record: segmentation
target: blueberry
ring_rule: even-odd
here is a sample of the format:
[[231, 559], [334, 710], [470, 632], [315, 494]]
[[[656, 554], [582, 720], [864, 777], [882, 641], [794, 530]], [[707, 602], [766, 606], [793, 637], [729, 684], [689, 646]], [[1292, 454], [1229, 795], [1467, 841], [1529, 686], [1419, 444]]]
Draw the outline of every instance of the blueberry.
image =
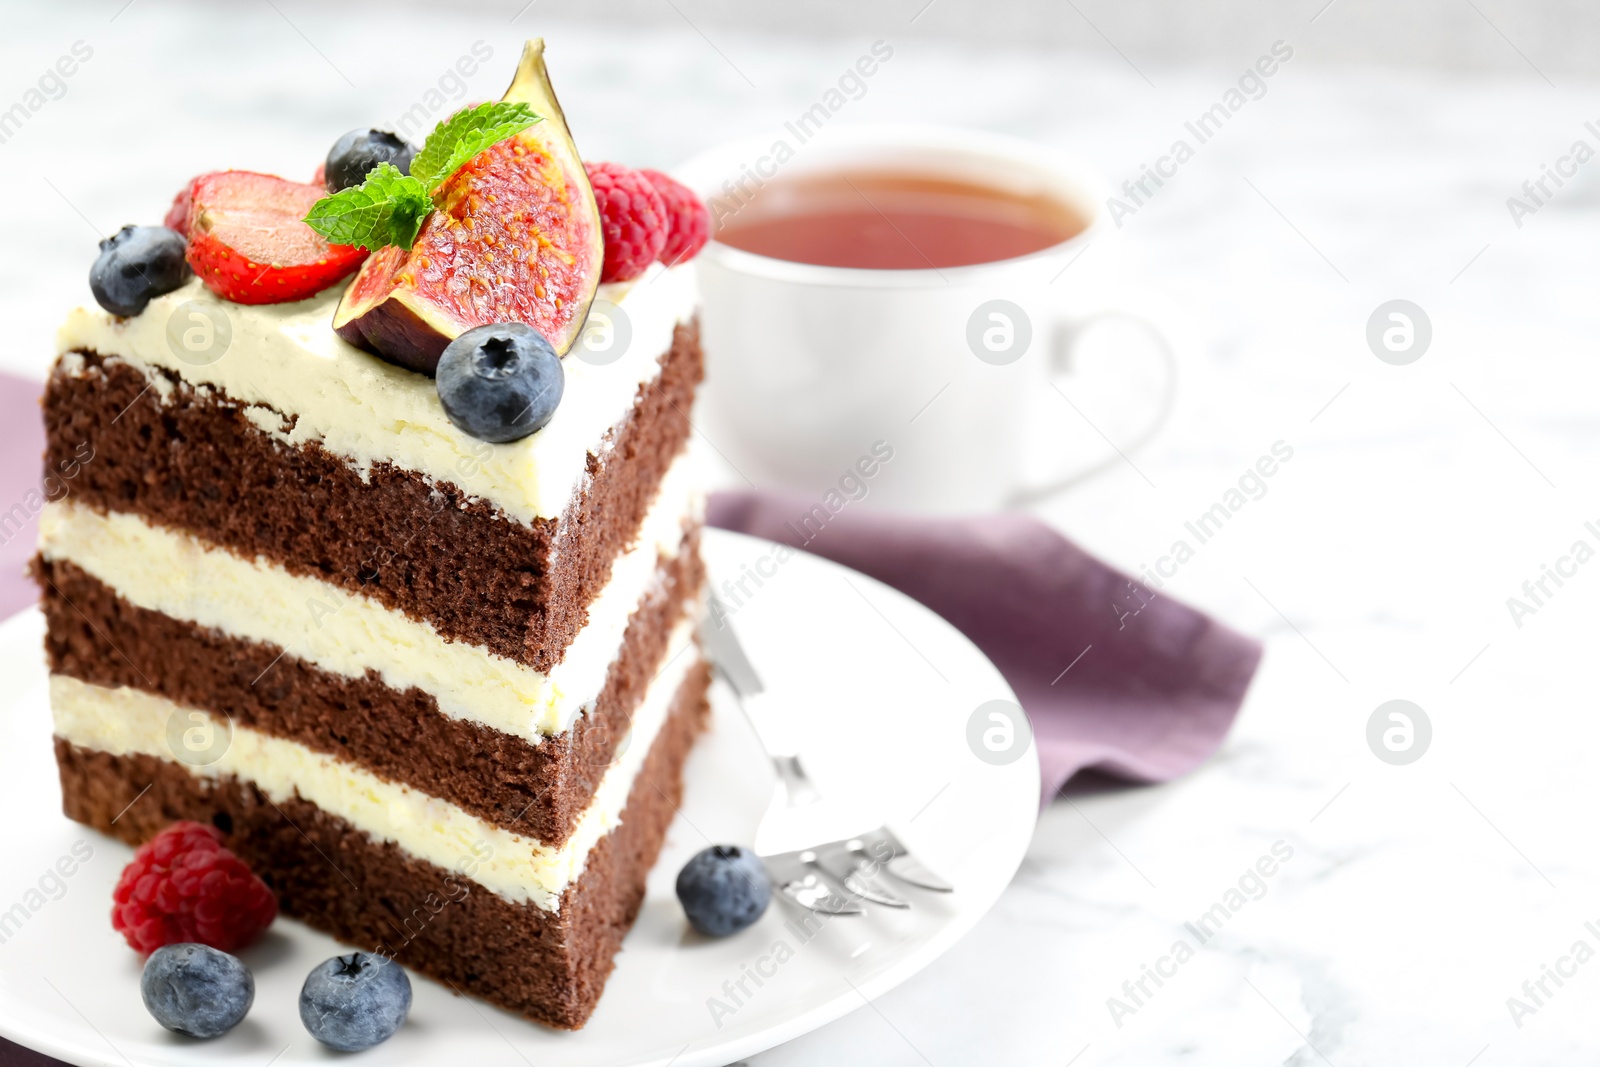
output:
[[330, 193], [361, 184], [369, 173], [381, 163], [391, 163], [404, 173], [408, 174], [417, 149], [394, 133], [367, 128], [351, 130], [337, 140], [328, 155], [325, 164], [325, 184]]
[[192, 275], [185, 257], [186, 241], [177, 231], [162, 227], [128, 225], [99, 244], [100, 252], [90, 272], [90, 287], [98, 303], [108, 311], [120, 316], [134, 316], [142, 313], [151, 299], [180, 288]]
[[481, 440], [502, 444], [525, 437], [547, 425], [561, 401], [564, 387], [563, 364], [547, 340], [532, 328], [519, 322], [479, 326], [459, 336], [446, 347], [436, 369], [436, 387], [447, 417], [462, 431]]
[[411, 983], [402, 968], [388, 959], [360, 951], [326, 960], [309, 974], [299, 997], [299, 1014], [307, 1030], [320, 1042], [339, 1051], [354, 1052], [375, 1046], [392, 1036], [404, 1023], [412, 1003]]
[[175, 943], [157, 949], [146, 962], [141, 979], [141, 993], [146, 1008], [164, 1028], [195, 1038], [213, 1038], [230, 1030], [243, 1019], [252, 1006], [255, 990], [252, 973], [237, 957], [200, 943]]
[[764, 866], [752, 851], [735, 846], [716, 845], [704, 850], [691, 859], [680, 872], [676, 881], [676, 893], [692, 926], [701, 933], [713, 937], [724, 937], [744, 929], [760, 918], [771, 902], [771, 883]]

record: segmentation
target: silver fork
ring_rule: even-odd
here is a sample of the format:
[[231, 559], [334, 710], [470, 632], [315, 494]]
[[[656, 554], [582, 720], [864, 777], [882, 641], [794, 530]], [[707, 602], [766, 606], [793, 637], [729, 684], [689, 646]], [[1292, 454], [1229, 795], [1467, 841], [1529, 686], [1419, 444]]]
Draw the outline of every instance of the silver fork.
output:
[[781, 698], [768, 692], [731, 627], [726, 608], [712, 597], [710, 611], [700, 627], [701, 643], [717, 672], [728, 685], [770, 759], [777, 778], [770, 804], [758, 827], [754, 848], [781, 894], [808, 910], [833, 915], [862, 914], [861, 899], [893, 908], [910, 908], [912, 904], [877, 876], [880, 870], [913, 887], [951, 893], [953, 886], [922, 864], [887, 827], [854, 805], [826, 799], [804, 770], [793, 728], [794, 718], [783, 713]]

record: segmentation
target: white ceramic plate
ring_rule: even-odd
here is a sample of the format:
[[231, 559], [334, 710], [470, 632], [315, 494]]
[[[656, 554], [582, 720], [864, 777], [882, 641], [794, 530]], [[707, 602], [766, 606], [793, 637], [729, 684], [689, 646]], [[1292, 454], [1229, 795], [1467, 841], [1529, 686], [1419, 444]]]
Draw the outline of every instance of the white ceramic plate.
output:
[[[783, 1042], [846, 1014], [910, 977], [951, 946], [990, 908], [1017, 868], [1033, 830], [1038, 804], [1038, 767], [1032, 753], [1004, 767], [984, 763], [967, 748], [967, 721], [980, 703], [1012, 694], [989, 661], [941, 618], [883, 585], [830, 563], [741, 536], [709, 530], [704, 547], [713, 579], [769, 688], [787, 693], [808, 724], [804, 759], [825, 793], [856, 797], [882, 814], [916, 853], [959, 887], [948, 897], [910, 889], [917, 907], [908, 914], [875, 907], [867, 916], [833, 918], [807, 940], [789, 922], [799, 914], [778, 900], [756, 926], [723, 942], [702, 939], [689, 932], [672, 890], [676, 873], [689, 856], [713, 842], [750, 842], [773, 782], [755, 741], [720, 685], [714, 690], [715, 722], [687, 763], [687, 798], [650, 880], [648, 897], [590, 1024], [578, 1034], [547, 1030], [414, 975], [414, 1007], [403, 1031], [363, 1059], [388, 1064], [668, 1065], [717, 1067]], [[132, 850], [61, 817], [41, 648], [42, 619], [32, 610], [0, 626], [0, 673], [7, 690], [0, 716], [0, 809], [6, 817], [0, 886], [0, 1035], [75, 1064], [120, 1067], [179, 1065], [285, 1066], [338, 1058], [312, 1041], [297, 1018], [297, 990], [314, 964], [342, 950], [336, 941], [284, 918], [244, 956], [258, 983], [254, 1007], [243, 1024], [217, 1041], [198, 1042], [169, 1034], [144, 1012], [138, 988], [141, 961], [109, 926], [110, 893]]]

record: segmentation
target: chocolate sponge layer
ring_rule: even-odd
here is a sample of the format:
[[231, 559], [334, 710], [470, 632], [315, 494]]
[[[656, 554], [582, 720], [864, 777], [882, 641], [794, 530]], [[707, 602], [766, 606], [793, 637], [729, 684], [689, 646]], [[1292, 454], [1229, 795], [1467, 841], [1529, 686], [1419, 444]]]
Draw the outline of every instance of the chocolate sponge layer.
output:
[[70, 562], [35, 560], [47, 625], [46, 648], [51, 670], [98, 686], [142, 689], [184, 706], [230, 715], [235, 724], [306, 745], [453, 803], [487, 821], [553, 846], [564, 844], [593, 795], [667, 651], [671, 634], [703, 583], [698, 528], [690, 528], [675, 559], [662, 559], [651, 592], [634, 612], [598, 699], [565, 733], [533, 743], [441, 712], [431, 694], [390, 688], [373, 671], [358, 679], [328, 672], [270, 645], [239, 639], [127, 603], [110, 588]]
[[[687, 417], [703, 369], [697, 324], [679, 325], [658, 377], [640, 389], [632, 413], [589, 453], [587, 482], [561, 519], [541, 519], [527, 525], [506, 518], [488, 503], [389, 464], [377, 463], [364, 476], [316, 443], [287, 447], [244, 417], [244, 404], [213, 389], [197, 390], [167, 371], [150, 370], [166, 380], [156, 389], [144, 372], [122, 360], [82, 352], [82, 366], [61, 364], [48, 384], [43, 401], [47, 439], [46, 470], [78, 469], [70, 487], [75, 499], [105, 510], [129, 512], [252, 558], [262, 555], [294, 573], [321, 579], [430, 623], [446, 637], [474, 643], [543, 671], [554, 665], [585, 621], [587, 607], [605, 584], [614, 559], [633, 541], [664, 474], [692, 432]], [[82, 459], [85, 444], [93, 448], [93, 459]]]
[[215, 824], [228, 844], [277, 894], [282, 911], [357, 947], [390, 955], [404, 966], [538, 1022], [567, 1029], [579, 1029], [593, 1012], [626, 932], [638, 915], [648, 874], [681, 798], [681, 766], [707, 716], [708, 669], [700, 663], [688, 675], [633, 787], [618, 826], [595, 846], [580, 877], [566, 888], [556, 913], [503, 899], [466, 876], [416, 859], [392, 843], [377, 842], [346, 822], [297, 797], [276, 804], [247, 781], [195, 777], [179, 764], [141, 755], [117, 756], [55, 740], [66, 815], [131, 844], [139, 844], [176, 819]]

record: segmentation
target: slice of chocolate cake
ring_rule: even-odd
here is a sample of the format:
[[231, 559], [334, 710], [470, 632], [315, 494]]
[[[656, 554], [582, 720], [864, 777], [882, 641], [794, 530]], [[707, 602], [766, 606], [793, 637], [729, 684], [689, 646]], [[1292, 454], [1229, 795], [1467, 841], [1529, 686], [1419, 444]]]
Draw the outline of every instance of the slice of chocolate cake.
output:
[[[687, 418], [702, 371], [691, 267], [654, 265], [641, 273], [588, 291], [629, 338], [601, 358], [557, 357], [541, 330], [578, 336], [542, 284], [502, 306], [466, 302], [431, 326], [459, 339], [431, 355], [374, 327], [350, 344], [334, 331], [343, 284], [289, 303], [258, 299], [240, 275], [208, 271], [227, 212], [238, 171], [194, 183], [177, 221], [199, 279], [153, 294], [139, 313], [78, 309], [67, 320], [44, 401], [48, 470], [76, 464], [69, 494], [46, 506], [35, 570], [42, 589], [59, 766], [67, 815], [134, 844], [181, 818], [210, 823], [277, 894], [283, 913], [534, 1020], [575, 1029], [593, 1012], [681, 793], [680, 767], [705, 718], [709, 674], [692, 637], [702, 601], [701, 515]], [[544, 214], [532, 223], [504, 193], [522, 171], [566, 182], [557, 201], [597, 209], [581, 169], [562, 168], [547, 99], [540, 136], [515, 132], [441, 179], [413, 249], [466, 244], [494, 223], [502, 253], [521, 240], [535, 280], [547, 246], [582, 266]], [[451, 360], [466, 360], [490, 389], [521, 373], [557, 374], [554, 410], [501, 444], [473, 437], [444, 402]], [[488, 258], [452, 261], [460, 287], [517, 284], [484, 272]], [[384, 245], [349, 288], [414, 283], [393, 261], [376, 283], [370, 275]], [[274, 259], [262, 275], [305, 280]], [[485, 418], [525, 418], [502, 403]]]

